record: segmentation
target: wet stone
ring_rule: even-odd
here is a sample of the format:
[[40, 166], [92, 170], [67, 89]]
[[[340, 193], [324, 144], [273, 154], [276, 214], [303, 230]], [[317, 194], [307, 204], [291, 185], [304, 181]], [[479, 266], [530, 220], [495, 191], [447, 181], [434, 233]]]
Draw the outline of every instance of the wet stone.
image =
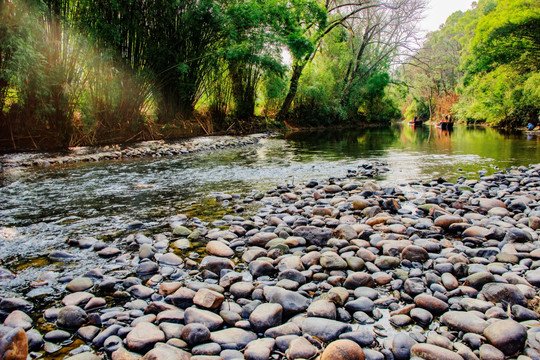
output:
[[75, 278], [69, 282], [66, 286], [66, 290], [73, 292], [85, 291], [93, 287], [93, 280], [87, 277], [77, 277], [79, 278]]
[[80, 328], [84, 324], [85, 324], [87, 320], [87, 316], [86, 312], [82, 309], [73, 305], [69, 305], [59, 310], [61, 311], [58, 312], [57, 323], [58, 327], [66, 329], [76, 329]]
[[513, 355], [524, 348], [527, 337], [527, 332], [525, 327], [513, 320], [502, 320], [495, 322], [485, 328], [483, 334], [489, 342], [492, 345], [503, 352], [507, 356]]
[[201, 344], [207, 342], [210, 338], [210, 331], [205, 325], [197, 323], [191, 323], [185, 326], [184, 326], [181, 333], [181, 337], [189, 346], [193, 346]]
[[257, 339], [257, 335], [253, 332], [238, 328], [231, 328], [217, 331], [211, 333], [211, 340], [217, 343], [224, 349], [233, 349], [238, 350], [243, 348], [249, 343]]
[[303, 337], [297, 337], [290, 342], [287, 347], [286, 354], [289, 359], [308, 359], [314, 357], [318, 353], [318, 349], [306, 339]]
[[415, 344], [411, 349], [411, 356], [415, 356], [427, 360], [464, 360], [461, 356], [450, 350], [435, 345], [429, 344]]
[[146, 322], [142, 322], [137, 324], [134, 329], [130, 331], [126, 338], [126, 343], [129, 349], [138, 352], [144, 352], [148, 350], [155, 344], [158, 342], [165, 342], [165, 336], [163, 332], [156, 326], [150, 323]]
[[361, 347], [355, 342], [350, 340], [344, 339], [340, 339], [328, 344], [321, 356], [321, 360], [364, 360], [364, 353]]
[[262, 304], [256, 307], [254, 311], [250, 314], [249, 319], [252, 329], [256, 332], [261, 333], [268, 329], [276, 326], [281, 325], [282, 320], [283, 308], [280, 304], [270, 303], [265, 303], [267, 304]]
[[441, 322], [446, 325], [454, 329], [466, 332], [471, 332], [479, 334], [482, 334], [489, 324], [486, 321], [470, 312], [451, 311], [444, 314], [441, 318]]
[[309, 334], [318, 338], [325, 342], [329, 342], [337, 339], [341, 333], [347, 332], [351, 330], [351, 328], [349, 324], [333, 320], [315, 317], [308, 317], [303, 321], [302, 326], [302, 332], [305, 334]]

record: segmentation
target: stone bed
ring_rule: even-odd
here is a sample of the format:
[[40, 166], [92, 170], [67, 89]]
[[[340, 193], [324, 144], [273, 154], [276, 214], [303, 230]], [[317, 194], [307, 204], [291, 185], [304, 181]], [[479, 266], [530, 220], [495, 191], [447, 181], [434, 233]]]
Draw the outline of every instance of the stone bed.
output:
[[[540, 359], [540, 323], [538, 319], [538, 289], [540, 285], [539, 208], [540, 165], [510, 169], [474, 180], [460, 179], [455, 185], [440, 179], [430, 182], [381, 187], [379, 183], [349, 178], [291, 186], [283, 185], [247, 200], [261, 202], [260, 210], [248, 219], [233, 213], [211, 224], [179, 215], [169, 219], [170, 231], [158, 234], [134, 234], [109, 244], [91, 237], [70, 241], [83, 252], [96, 252], [125, 271], [113, 271], [97, 268], [80, 277], [57, 279], [49, 273], [35, 280], [34, 287], [60, 283], [65, 292], [59, 305], [45, 310], [42, 315], [53, 330], [39, 333], [36, 320], [29, 317], [33, 304], [23, 298], [3, 298], [0, 303], [4, 327], [0, 325], [0, 357], [25, 360], [27, 353], [40, 354], [63, 348], [77, 338], [88, 344], [72, 349], [68, 360], [127, 359], [346, 359]], [[224, 193], [217, 200], [243, 202]], [[189, 250], [202, 245], [203, 256]], [[16, 276], [3, 268], [2, 277]]]

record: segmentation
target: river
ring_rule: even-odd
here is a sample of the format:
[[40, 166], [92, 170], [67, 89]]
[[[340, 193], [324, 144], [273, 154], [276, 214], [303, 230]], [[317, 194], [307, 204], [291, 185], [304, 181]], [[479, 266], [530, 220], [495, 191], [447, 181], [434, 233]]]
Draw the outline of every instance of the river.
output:
[[[66, 271], [76, 275], [107, 262], [95, 256], [80, 255], [66, 243], [71, 238], [94, 237], [107, 241], [117, 240], [136, 231], [158, 232], [167, 229], [167, 217], [181, 213], [212, 222], [231, 212], [234, 202], [216, 202], [216, 195], [220, 193], [238, 194], [248, 215], [257, 207], [250, 202], [250, 195], [286, 183], [298, 183], [316, 179], [340, 178], [366, 161], [385, 161], [390, 171], [376, 178], [383, 183], [400, 183], [429, 180], [441, 177], [448, 181], [456, 181], [459, 177], [476, 178], [484, 172], [489, 173], [510, 167], [540, 163], [539, 137], [520, 134], [507, 135], [487, 128], [457, 127], [450, 134], [428, 126], [415, 129], [398, 126], [385, 129], [366, 129], [294, 133], [283, 137], [262, 139], [257, 145], [171, 157], [75, 164], [62, 167], [24, 169], [4, 172], [0, 192], [0, 265], [18, 274], [16, 280], [2, 283], [0, 296], [29, 291], [28, 283], [44, 270]], [[49, 259], [46, 255], [54, 249], [75, 253], [75, 258], [67, 264]]]

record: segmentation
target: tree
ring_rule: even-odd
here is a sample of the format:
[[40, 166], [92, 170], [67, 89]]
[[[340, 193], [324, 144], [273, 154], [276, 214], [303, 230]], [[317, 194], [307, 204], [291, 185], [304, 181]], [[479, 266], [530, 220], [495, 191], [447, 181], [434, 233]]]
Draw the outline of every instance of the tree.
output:
[[[348, 70], [344, 80], [344, 87], [341, 101], [343, 106], [349, 109], [349, 113], [355, 113], [358, 107], [352, 97], [354, 86], [373, 86], [367, 84], [379, 84], [383, 90], [390, 80], [380, 81], [387, 78], [385, 74], [392, 62], [401, 60], [401, 53], [409, 49], [418, 41], [417, 35], [417, 27], [425, 7], [425, 0], [392, 0], [383, 5], [366, 9], [361, 13], [346, 20], [343, 24], [349, 31], [351, 47], [354, 54], [349, 63]], [[368, 92], [373, 95], [372, 91]]]

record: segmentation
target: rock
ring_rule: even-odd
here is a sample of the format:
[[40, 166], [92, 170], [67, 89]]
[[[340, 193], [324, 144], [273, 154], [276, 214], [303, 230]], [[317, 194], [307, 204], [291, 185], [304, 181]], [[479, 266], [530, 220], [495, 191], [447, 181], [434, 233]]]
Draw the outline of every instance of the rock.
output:
[[191, 323], [185, 326], [184, 326], [181, 333], [181, 337], [188, 345], [192, 347], [206, 342], [210, 339], [211, 334], [209, 329], [205, 325], [197, 323]]
[[210, 311], [193, 308], [187, 308], [184, 314], [185, 320], [185, 324], [198, 323], [205, 325], [210, 331], [213, 331], [219, 329], [223, 323], [223, 319], [218, 315]]
[[194, 356], [200, 355], [205, 356], [210, 356], [219, 355], [222, 350], [220, 345], [216, 343], [211, 342], [204, 344], [198, 345], [192, 348], [191, 353]]
[[146, 322], [140, 322], [127, 334], [126, 339], [126, 343], [129, 349], [134, 351], [143, 353], [148, 350], [152, 348], [157, 342], [165, 342], [165, 335], [158, 327], [153, 324]]
[[275, 338], [286, 335], [301, 335], [301, 331], [299, 327], [295, 323], [291, 322], [286, 322], [285, 324], [274, 327], [269, 329], [265, 331], [264, 336], [266, 337], [270, 337]]
[[60, 328], [76, 330], [86, 323], [87, 319], [87, 315], [85, 311], [79, 307], [73, 305], [69, 305], [59, 310], [61, 311], [58, 312], [57, 324]]
[[393, 337], [391, 346], [391, 350], [396, 360], [408, 360], [410, 356], [411, 349], [417, 342], [413, 339], [406, 333], [400, 332]]
[[[412, 296], [415, 296], [421, 294], [425, 292], [425, 287], [424, 280], [421, 278], [413, 277], [415, 278], [408, 278], [405, 280], [403, 288], [406, 293]], [[433, 306], [433, 301], [431, 301], [431, 305]]]
[[498, 207], [506, 208], [506, 206], [503, 201], [502, 201], [498, 199], [486, 198], [480, 198], [479, 200], [478, 198], [480, 208], [486, 211], [487, 211], [493, 208]]
[[480, 359], [483, 360], [503, 360], [506, 358], [505, 357], [504, 353], [495, 347], [489, 344], [484, 344], [480, 347], [479, 351]]
[[415, 245], [409, 245], [402, 250], [401, 257], [402, 259], [406, 259], [413, 262], [419, 262], [423, 263], [429, 259], [429, 255], [427, 251], [423, 248], [419, 246]]
[[234, 263], [230, 259], [214, 256], [209, 255], [204, 257], [200, 264], [202, 268], [205, 268], [214, 273], [218, 275], [221, 273], [221, 270], [234, 270]]
[[358, 327], [357, 331], [343, 333], [338, 337], [341, 339], [346, 339], [351, 340], [357, 343], [362, 347], [371, 346], [375, 340], [374, 333], [369, 327]]
[[523, 350], [527, 339], [527, 331], [525, 327], [513, 320], [501, 320], [493, 323], [485, 328], [483, 334], [490, 343], [501, 351], [507, 356], [513, 355]]
[[223, 257], [231, 257], [234, 255], [234, 251], [228, 246], [222, 242], [216, 240], [212, 240], [207, 243], [206, 248], [207, 253], [211, 254], [212, 255]]
[[238, 350], [243, 348], [249, 343], [257, 339], [257, 335], [255, 333], [238, 328], [230, 328], [222, 330], [216, 331], [211, 333], [211, 341], [218, 343], [224, 349], [234, 349]]
[[352, 301], [347, 302], [345, 305], [346, 310], [352, 313], [358, 311], [368, 312], [370, 313], [372, 312], [375, 305], [373, 301], [370, 299], [366, 297], [360, 297]]
[[231, 285], [230, 290], [231, 294], [236, 298], [247, 298], [250, 296], [254, 289], [254, 285], [250, 282], [238, 282]]
[[166, 360], [170, 359], [181, 360], [187, 360], [191, 359], [191, 355], [185, 351], [176, 347], [166, 344], [157, 344], [157, 346], [144, 355], [143, 360]]
[[253, 341], [248, 344], [244, 352], [245, 356], [245, 359], [250, 360], [266, 360], [270, 358], [270, 355], [273, 349], [275, 344], [275, 340], [271, 338], [262, 338]]
[[309, 334], [325, 342], [335, 341], [342, 333], [352, 330], [349, 324], [338, 321], [323, 318], [313, 317], [308, 317], [303, 321], [302, 326], [302, 332], [305, 334]]
[[330, 229], [325, 228], [321, 228], [313, 226], [300, 226], [294, 229], [293, 235], [299, 237], [306, 239], [308, 245], [325, 246], [330, 238], [332, 237], [333, 233]]
[[537, 287], [540, 287], [540, 270], [530, 270], [532, 271], [527, 271], [525, 274], [525, 279], [531, 284]]
[[209, 309], [214, 309], [218, 308], [222, 304], [225, 299], [223, 295], [215, 291], [208, 289], [203, 288], [198, 290], [193, 299], [193, 304]]
[[452, 351], [439, 346], [434, 345], [430, 344], [415, 344], [411, 349], [411, 356], [416, 357], [427, 360], [463, 360], [463, 357]]
[[85, 291], [93, 287], [93, 280], [87, 277], [77, 277], [70, 281], [66, 286], [66, 290], [73, 292]]
[[261, 333], [268, 329], [276, 326], [281, 325], [282, 320], [283, 308], [280, 304], [272, 303], [265, 303], [260, 305], [253, 311], [249, 317], [249, 321], [253, 330], [258, 333]]
[[138, 265], [136, 269], [136, 273], [140, 276], [144, 276], [153, 274], [158, 272], [159, 270], [159, 266], [155, 262], [149, 261], [143, 261]]
[[30, 302], [24, 299], [20, 298], [3, 298], [0, 302], [0, 310], [2, 310], [9, 313], [10, 312], [16, 310], [20, 310], [24, 312], [28, 312], [32, 310], [33, 306]]
[[488, 322], [484, 320], [470, 312], [450, 311], [442, 315], [441, 320], [442, 323], [454, 329], [466, 332], [471, 332], [479, 334], [482, 334], [488, 326]]
[[28, 356], [28, 340], [25, 331], [21, 328], [16, 328], [11, 330], [4, 336], [0, 338], [0, 359], [11, 360], [26, 360]]
[[321, 265], [325, 268], [329, 270], [340, 270], [347, 269], [348, 266], [346, 261], [336, 253], [329, 251], [323, 253], [322, 254], [319, 261]]
[[118, 350], [114, 351], [111, 355], [111, 359], [114, 360], [141, 360], [142, 358], [140, 355], [130, 352], [121, 346]]
[[26, 331], [32, 328], [32, 319], [25, 313], [19, 310], [14, 310], [16, 311], [11, 312], [4, 321], [4, 325], [13, 328], [22, 328]]
[[162, 255], [161, 255], [158, 260], [159, 263], [165, 265], [175, 266], [179, 266], [183, 264], [183, 260], [177, 255], [173, 253], [167, 253]]
[[459, 287], [459, 283], [455, 276], [450, 273], [443, 273], [441, 276], [441, 280], [443, 284], [444, 287], [449, 291], [455, 290]]
[[327, 346], [324, 351], [321, 357], [321, 360], [364, 360], [364, 354], [362, 348], [355, 342], [350, 340], [343, 339], [334, 341]]
[[343, 285], [345, 287], [348, 289], [355, 289], [359, 287], [368, 286], [368, 287], [373, 285], [373, 280], [372, 276], [367, 273], [363, 272], [354, 272], [350, 274], [349, 274], [346, 279]]
[[449, 305], [441, 300], [430, 295], [425, 294], [421, 294], [414, 297], [414, 301], [416, 305], [425, 309], [429, 311], [435, 315], [439, 315], [444, 313], [449, 309]]
[[186, 237], [190, 235], [191, 234], [191, 230], [183, 226], [178, 226], [173, 229], [173, 234], [182, 237]]
[[494, 275], [489, 272], [485, 271], [483, 272], [479, 272], [472, 274], [467, 277], [464, 284], [472, 287], [480, 291], [485, 284], [495, 282], [495, 278]]
[[278, 287], [272, 286], [268, 286], [264, 288], [264, 295], [268, 302], [272, 303], [276, 303], [280, 304], [283, 308], [284, 313], [288, 314], [292, 314], [302, 312], [308, 308], [309, 304], [309, 299], [306, 298], [298, 293]]
[[314, 357], [318, 353], [318, 349], [313, 345], [304, 337], [299, 337], [291, 341], [286, 352], [287, 359], [310, 359]]
[[118, 255], [121, 254], [121, 250], [115, 247], [105, 247], [97, 252], [98, 256], [106, 258], [110, 258]]
[[60, 330], [52, 330], [54, 331], [47, 332], [43, 337], [45, 341], [47, 341], [57, 343], [63, 342], [71, 337], [71, 334], [66, 331]]
[[332, 302], [327, 300], [317, 300], [312, 302], [307, 309], [307, 317], [319, 317], [331, 319], [335, 320], [337, 315], [336, 309], [336, 305]]
[[411, 323], [412, 321], [411, 317], [405, 314], [399, 314], [397, 315], [391, 316], [389, 320], [392, 325], [397, 328], [400, 328], [405, 326]]
[[167, 297], [167, 301], [169, 301], [176, 306], [184, 309], [189, 307], [193, 305], [193, 300], [196, 294], [196, 292], [186, 287], [180, 287], [172, 294]]
[[132, 286], [127, 289], [134, 297], [142, 299], [146, 299], [150, 297], [155, 291], [155, 290], [143, 285], [136, 285]]
[[436, 218], [433, 225], [438, 226], [443, 228], [447, 228], [451, 225], [455, 223], [459, 223], [463, 221], [461, 217], [453, 215], [441, 215]]
[[481, 293], [486, 299], [495, 303], [502, 303], [505, 308], [508, 305], [515, 305], [515, 304], [527, 307], [526, 298], [516, 285], [501, 283], [488, 283], [483, 286]]
[[62, 299], [62, 303], [67, 306], [72, 305], [78, 306], [83, 305], [89, 302], [94, 296], [93, 294], [86, 292], [76, 292], [67, 295]]
[[101, 330], [97, 327], [92, 325], [88, 325], [90, 326], [85, 326], [78, 329], [77, 334], [79, 337], [88, 342], [91, 342], [99, 332]]
[[206, 236], [207, 238], [212, 240], [216, 240], [220, 238], [226, 240], [233, 240], [237, 238], [238, 236], [234, 233], [228, 230], [222, 230], [220, 231], [210, 231]]
[[254, 260], [249, 264], [248, 268], [251, 274], [255, 277], [265, 276], [269, 276], [273, 275], [276, 271], [275, 267], [269, 262], [268, 261], [260, 260]]
[[463, 237], [484, 238], [492, 232], [488, 229], [480, 226], [471, 226], [464, 230], [462, 234]]

